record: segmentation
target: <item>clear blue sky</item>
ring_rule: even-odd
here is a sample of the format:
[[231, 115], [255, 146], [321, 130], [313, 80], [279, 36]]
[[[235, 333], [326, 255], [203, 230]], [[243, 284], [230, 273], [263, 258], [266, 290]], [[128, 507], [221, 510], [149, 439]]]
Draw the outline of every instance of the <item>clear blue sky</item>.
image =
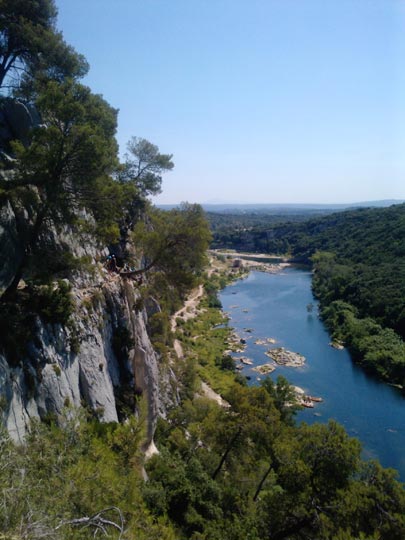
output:
[[122, 153], [129, 138], [134, 135], [143, 137], [158, 145], [162, 152], [174, 154], [175, 169], [164, 176], [163, 192], [155, 201], [161, 203], [223, 201], [253, 203], [348, 202], [405, 197], [405, 2], [397, 0], [55, 0], [59, 10], [58, 25], [68, 42], [88, 58], [91, 68], [84, 82], [119, 109], [118, 139]]

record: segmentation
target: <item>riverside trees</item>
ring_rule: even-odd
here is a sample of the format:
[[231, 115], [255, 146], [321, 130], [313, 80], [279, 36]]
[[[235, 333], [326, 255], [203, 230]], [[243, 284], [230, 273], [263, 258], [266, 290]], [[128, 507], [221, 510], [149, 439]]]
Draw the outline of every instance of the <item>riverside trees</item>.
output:
[[385, 380], [405, 386], [405, 242], [405, 203], [386, 208], [367, 208], [335, 213], [324, 217], [307, 219], [299, 223], [287, 222], [287, 215], [283, 224], [273, 224], [269, 216], [262, 219], [262, 226], [256, 222], [262, 218], [255, 216], [254, 226], [245, 234], [244, 222], [249, 223], [249, 217], [237, 216], [239, 230], [234, 229], [232, 238], [227, 225], [228, 217], [222, 216], [220, 220], [216, 217], [217, 227], [214, 233], [214, 241], [221, 242], [228, 247], [239, 247], [243, 236], [247, 236], [251, 245], [266, 252], [287, 255], [294, 260], [313, 265], [314, 270], [313, 289], [321, 304], [321, 313], [334, 337], [345, 342], [356, 360]]
[[180, 528], [180, 538], [220, 540], [260, 540], [316, 538], [324, 540], [352, 540], [360, 538], [400, 539], [405, 532], [405, 495], [402, 486], [394, 480], [393, 471], [385, 471], [375, 462], [363, 463], [360, 458], [360, 444], [354, 439], [348, 437], [343, 428], [333, 421], [326, 425], [302, 426], [298, 427], [288, 426], [280, 417], [268, 392], [261, 388], [244, 388], [236, 384], [225, 397], [231, 404], [230, 410], [224, 410], [202, 398], [186, 401], [181, 408], [172, 412], [167, 421], [161, 421], [157, 441], [162, 455], [153, 457], [147, 465], [149, 480], [143, 491], [145, 499], [155, 517], [167, 517]]

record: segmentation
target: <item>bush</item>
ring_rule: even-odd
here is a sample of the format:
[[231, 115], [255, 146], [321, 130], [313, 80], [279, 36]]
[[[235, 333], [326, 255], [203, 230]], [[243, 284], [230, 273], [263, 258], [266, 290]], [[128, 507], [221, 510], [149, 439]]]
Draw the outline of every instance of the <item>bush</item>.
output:
[[235, 371], [235, 362], [230, 355], [226, 355], [216, 359], [215, 364], [223, 370]]
[[59, 323], [63, 325], [67, 324], [70, 317], [73, 312], [74, 306], [73, 300], [70, 293], [71, 289], [71, 284], [60, 279], [56, 287], [53, 285], [42, 286], [34, 289], [32, 297], [32, 306], [34, 311], [47, 323]]
[[133, 347], [133, 341], [131, 337], [130, 331], [125, 326], [121, 326], [114, 329], [112, 340], [112, 345], [114, 353], [118, 359], [126, 358], [128, 353], [129, 349]]
[[162, 311], [154, 314], [149, 319], [149, 328], [151, 335], [153, 343], [159, 343], [168, 344], [169, 323], [168, 314]]

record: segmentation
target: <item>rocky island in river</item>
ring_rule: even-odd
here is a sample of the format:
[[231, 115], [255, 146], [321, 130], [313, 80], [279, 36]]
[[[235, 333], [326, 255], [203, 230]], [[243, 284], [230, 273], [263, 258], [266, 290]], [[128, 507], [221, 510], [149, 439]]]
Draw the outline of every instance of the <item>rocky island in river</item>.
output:
[[298, 353], [288, 350], [283, 347], [276, 348], [270, 349], [264, 354], [273, 360], [279, 365], [290, 367], [299, 367], [303, 366], [306, 360], [304, 356]]

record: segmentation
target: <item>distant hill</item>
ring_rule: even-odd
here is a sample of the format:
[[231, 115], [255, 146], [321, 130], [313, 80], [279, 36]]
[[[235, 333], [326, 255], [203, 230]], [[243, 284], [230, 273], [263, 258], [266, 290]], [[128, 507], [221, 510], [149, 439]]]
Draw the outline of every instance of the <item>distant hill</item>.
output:
[[[367, 201], [348, 203], [325, 204], [315, 203], [254, 203], [250, 204], [234, 203], [202, 203], [201, 205], [206, 212], [227, 213], [266, 213], [275, 211], [279, 214], [290, 214], [308, 212], [321, 212], [326, 213], [353, 208], [376, 207], [388, 207], [395, 204], [402, 204], [405, 200], [385, 199], [387, 200]], [[168, 210], [174, 208], [179, 205], [173, 204], [156, 205], [161, 209]]]

